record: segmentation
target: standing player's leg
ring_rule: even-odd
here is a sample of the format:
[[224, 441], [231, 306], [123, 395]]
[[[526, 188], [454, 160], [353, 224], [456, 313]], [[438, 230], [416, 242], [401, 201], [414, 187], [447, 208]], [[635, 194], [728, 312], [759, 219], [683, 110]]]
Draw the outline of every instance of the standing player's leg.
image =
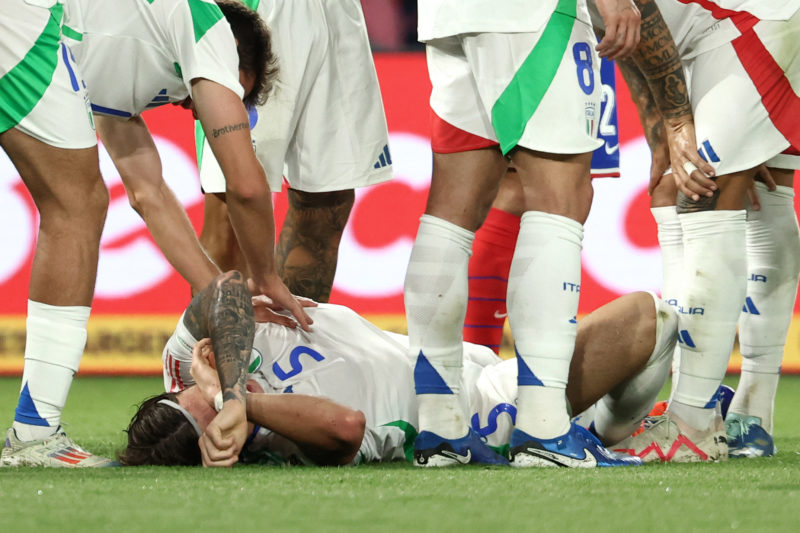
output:
[[524, 208], [521, 187], [517, 178], [515, 168], [510, 166], [503, 177], [496, 197], [486, 218], [476, 233], [472, 248], [472, 256], [469, 262], [469, 296], [463, 332], [464, 341], [484, 345], [499, 353], [503, 336], [503, 330], [507, 315], [506, 298], [509, 272], [519, 230], [520, 218]]
[[774, 454], [774, 444], [772, 439], [774, 402], [787, 333], [792, 319], [800, 266], [800, 244], [792, 184], [793, 171], [773, 168], [771, 173], [777, 184], [776, 191], [771, 191], [763, 184], [757, 181], [756, 188], [761, 208], [757, 211], [748, 210], [747, 231], [747, 295], [739, 321], [740, 348], [743, 358], [740, 379], [725, 422], [731, 457], [740, 456], [752, 457]]
[[40, 224], [30, 281], [24, 370], [20, 395], [12, 428], [8, 431], [0, 465], [95, 466], [108, 462], [79, 449], [60, 429], [61, 413], [86, 342], [86, 330], [95, 282], [100, 239], [109, 196], [100, 176], [95, 133], [85, 89], [69, 49], [60, 39], [62, 6], [58, 3], [47, 9], [24, 2], [4, 2], [0, 8], [0, 88], [0, 144], [15, 165], [39, 212]]
[[276, 266], [282, 279], [292, 293], [312, 299], [319, 302], [325, 302], [329, 300], [337, 265], [339, 245], [347, 221], [354, 203], [355, 195], [352, 189], [330, 192], [310, 193], [288, 188], [289, 208], [281, 230], [276, 252]]
[[461, 335], [467, 303], [467, 272], [474, 232], [486, 215], [507, 162], [495, 146], [456, 153], [434, 153], [433, 176], [426, 211], [422, 218], [412, 250], [404, 287], [404, 295], [409, 335], [409, 352], [416, 360], [414, 377], [419, 409], [420, 434], [415, 443], [415, 464], [422, 466], [443, 466], [457, 462], [503, 462], [499, 456], [481, 454], [481, 441], [472, 442], [461, 391], [462, 353]]
[[0, 136], [0, 143], [17, 168], [39, 211], [41, 219], [30, 279], [24, 372], [21, 391], [14, 419], [12, 445], [3, 450], [3, 464], [41, 464], [47, 466], [93, 466], [104, 461], [77, 448], [71, 453], [72, 444], [60, 430], [60, 420], [73, 377], [78, 368], [86, 341], [86, 326], [89, 316], [96, 274], [100, 238], [108, 200], [107, 192], [99, 174], [97, 148], [68, 150], [51, 147], [13, 128]]

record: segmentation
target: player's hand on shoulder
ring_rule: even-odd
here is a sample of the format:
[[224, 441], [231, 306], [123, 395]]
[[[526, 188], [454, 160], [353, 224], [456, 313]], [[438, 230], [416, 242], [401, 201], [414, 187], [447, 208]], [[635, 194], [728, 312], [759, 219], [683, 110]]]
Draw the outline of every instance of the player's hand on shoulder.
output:
[[[279, 311], [284, 310], [289, 311], [302, 329], [310, 332], [310, 325], [314, 323], [303, 308], [317, 306], [316, 302], [307, 298], [298, 297], [292, 294], [277, 275], [274, 274], [266, 277], [263, 281], [258, 281], [252, 278], [248, 280], [248, 287], [251, 293], [255, 295], [253, 302], [255, 314], [255, 321], [260, 322], [274, 322], [293, 327], [292, 320], [288, 317], [279, 315], [275, 316]], [[260, 296], [266, 297], [255, 300]]]
[[629, 56], [638, 46], [640, 39], [641, 14], [634, 0], [594, 0], [605, 25], [605, 35], [596, 48], [600, 56], [613, 60]]
[[210, 339], [206, 338], [196, 343], [193, 349], [192, 362], [190, 369], [190, 373], [196, 385], [201, 392], [204, 399], [210, 406], [214, 406], [214, 399], [221, 389], [218, 373], [215, 367], [214, 355]]
[[198, 443], [201, 451], [202, 463], [204, 467], [230, 467], [238, 461], [238, 457], [247, 438], [248, 429], [245, 404], [237, 399], [231, 399], [225, 402], [222, 409], [206, 428]]

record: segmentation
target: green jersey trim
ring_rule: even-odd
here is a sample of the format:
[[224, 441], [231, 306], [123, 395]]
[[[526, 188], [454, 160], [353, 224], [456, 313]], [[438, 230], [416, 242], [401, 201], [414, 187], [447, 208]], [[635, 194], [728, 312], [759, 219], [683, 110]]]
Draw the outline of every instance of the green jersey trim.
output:
[[63, 4], [57, 3], [49, 9], [51, 15], [46, 26], [24, 58], [0, 79], [0, 92], [3, 96], [3, 103], [0, 107], [0, 132], [6, 131], [14, 127], [33, 110], [49, 87], [58, 63], [58, 51], [61, 32], [60, 26], [63, 12]]
[[62, 25], [62, 34], [67, 37], [76, 41], [83, 41], [83, 34], [70, 27], [66, 25]]
[[201, 168], [202, 162], [205, 137], [204, 131], [201, 123], [199, 120], [195, 120], [195, 142], [196, 156], [198, 169]]
[[260, 3], [260, 0], [242, 0], [242, 3], [249, 8], [256, 11]]
[[195, 38], [195, 42], [199, 42], [206, 33], [220, 20], [225, 17], [219, 7], [214, 3], [205, 2], [201, 0], [188, 0], [188, 3], [192, 18]]
[[561, 62], [572, 32], [576, 20], [577, 4], [576, 0], [559, 0], [555, 11], [545, 27], [539, 40], [493, 106], [492, 111], [492, 125], [499, 142], [502, 151], [505, 155], [516, 146], [523, 134], [527, 124], [536, 111], [551, 84]]
[[383, 427], [389, 426], [392, 427], [397, 427], [403, 431], [405, 436], [403, 447], [405, 457], [409, 462], [413, 461], [414, 442], [418, 434], [417, 430], [408, 421], [398, 420], [384, 424]]

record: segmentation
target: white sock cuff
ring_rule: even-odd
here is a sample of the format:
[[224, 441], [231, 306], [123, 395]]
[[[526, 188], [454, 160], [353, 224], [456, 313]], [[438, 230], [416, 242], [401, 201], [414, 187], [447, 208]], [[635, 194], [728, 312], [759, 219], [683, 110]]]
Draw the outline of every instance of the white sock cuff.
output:
[[423, 214], [420, 219], [420, 223], [418, 231], [418, 240], [420, 235], [425, 236], [434, 236], [450, 240], [467, 250], [470, 255], [475, 233], [465, 229], [457, 225], [440, 218], [431, 215]]
[[89, 316], [90, 308], [81, 306], [55, 306], [29, 301], [28, 306], [29, 312], [26, 322], [26, 338], [25, 359], [63, 367], [77, 373], [87, 338], [86, 324]]
[[663, 206], [661, 207], [654, 207], [650, 208], [651, 213], [657, 225], [675, 223], [679, 223], [679, 219], [676, 208], [675, 206]]
[[555, 234], [562, 238], [569, 239], [581, 246], [584, 234], [584, 229], [582, 224], [570, 218], [558, 215], [536, 211], [528, 211], [522, 214], [520, 225], [520, 234], [523, 230], [528, 231], [539, 231], [551, 235]]
[[654, 349], [649, 358], [646, 366], [652, 366], [666, 360], [671, 360], [677, 340], [678, 321], [678, 317], [673, 307], [659, 298], [653, 293], [648, 291], [654, 301], [656, 313], [656, 336]]
[[27, 317], [31, 316], [53, 320], [77, 327], [85, 327], [88, 321], [92, 307], [82, 306], [55, 306], [31, 300], [27, 300]]
[[762, 204], [767, 200], [770, 204], [775, 205], [785, 203], [792, 203], [795, 195], [793, 187], [777, 185], [775, 191], [770, 191], [764, 183], [760, 182], [755, 182], [755, 188], [760, 200], [761, 200]]
[[708, 211], [689, 213], [682, 213], [678, 215], [685, 236], [688, 232], [692, 232], [693, 236], [702, 236], [713, 235], [735, 231], [744, 231], [746, 223], [746, 210], [722, 210], [720, 211]]

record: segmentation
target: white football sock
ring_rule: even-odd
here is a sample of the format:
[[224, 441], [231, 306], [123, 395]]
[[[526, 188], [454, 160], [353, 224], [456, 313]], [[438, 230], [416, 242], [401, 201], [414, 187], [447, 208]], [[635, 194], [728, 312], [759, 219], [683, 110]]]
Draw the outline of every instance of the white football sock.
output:
[[716, 392], [725, 374], [736, 333], [736, 324], [744, 301], [746, 287], [745, 210], [731, 211], [717, 211], [680, 214], [684, 238], [684, 280], [677, 310], [679, 317], [678, 340], [681, 349], [679, 378], [669, 409], [686, 423], [700, 431], [708, 429], [713, 422]]
[[522, 215], [518, 239], [509, 275], [507, 302], [510, 325], [515, 341], [519, 366], [518, 375], [519, 393], [516, 426], [530, 435], [545, 439], [560, 436], [569, 431], [570, 421], [566, 407], [565, 392], [577, 331], [576, 315], [578, 307], [581, 273], [581, 253], [583, 225], [569, 218], [530, 210]]
[[676, 341], [676, 331], [678, 318], [671, 305], [654, 297], [654, 304], [656, 308], [656, 334], [654, 348], [644, 368], [633, 377], [618, 385], [597, 402], [594, 420], [595, 430], [605, 445], [612, 445], [630, 436], [637, 428], [642, 420], [650, 411], [668, 376]]
[[[675, 206], [650, 208], [658, 229], [658, 238], [662, 259], [662, 283], [661, 294], [664, 301], [673, 306], [677, 307], [683, 272], [683, 246], [682, 231], [679, 218]], [[673, 355], [671, 391], [675, 390], [679, 373], [680, 357], [680, 351], [676, 348]]]
[[794, 206], [794, 193], [791, 187], [779, 186], [776, 191], [769, 191], [764, 184], [757, 182], [756, 188], [762, 206], [760, 211], [748, 211], [747, 230], [747, 248], [748, 270], [747, 298], [739, 319], [740, 348], [743, 356], [742, 373], [729, 412], [758, 417], [765, 431], [772, 432], [774, 402], [787, 334], [792, 319], [800, 266], [800, 237]]
[[86, 327], [91, 308], [80, 306], [53, 306], [29, 300], [26, 327], [26, 339], [25, 360], [21, 391], [13, 425], [18, 437], [23, 441], [43, 439], [53, 434], [59, 426], [61, 414], [74, 376], [78, 369], [87, 338]]
[[444, 438], [453, 439], [463, 437], [467, 432], [468, 424], [460, 396], [462, 361], [462, 332], [468, 296], [467, 270], [474, 233], [441, 219], [423, 214], [412, 251], [404, 285], [404, 298], [408, 326], [410, 355], [416, 360], [414, 377], [419, 407], [419, 425], [421, 430], [431, 431]]

